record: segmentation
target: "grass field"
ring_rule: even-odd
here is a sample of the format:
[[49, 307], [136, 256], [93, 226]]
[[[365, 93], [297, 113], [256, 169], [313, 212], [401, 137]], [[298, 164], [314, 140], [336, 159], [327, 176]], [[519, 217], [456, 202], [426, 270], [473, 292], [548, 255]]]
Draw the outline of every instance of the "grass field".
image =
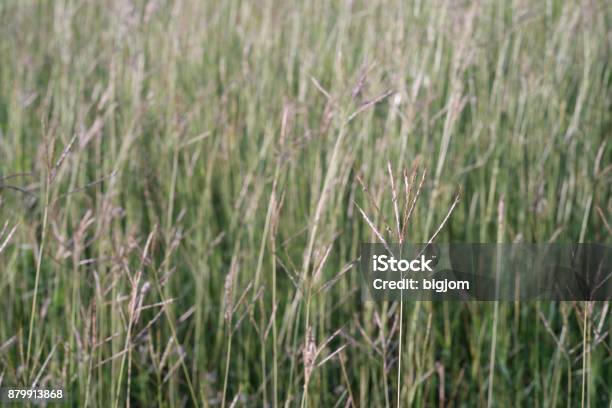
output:
[[[4, 387], [64, 388], [71, 406], [304, 406], [321, 407], [369, 406], [612, 407], [612, 320], [609, 302], [546, 302], [502, 303], [415, 302], [378, 304], [362, 301], [355, 267], [360, 243], [380, 240], [374, 229], [392, 241], [427, 242], [440, 227], [437, 242], [612, 242], [612, 7], [607, 1], [295, 1], [175, 1], [152, 0], [74, 1], [3, 0], [0, 5], [0, 384]], [[407, 222], [395, 220], [394, 207], [417, 203]], [[404, 196], [406, 178], [412, 195]]]

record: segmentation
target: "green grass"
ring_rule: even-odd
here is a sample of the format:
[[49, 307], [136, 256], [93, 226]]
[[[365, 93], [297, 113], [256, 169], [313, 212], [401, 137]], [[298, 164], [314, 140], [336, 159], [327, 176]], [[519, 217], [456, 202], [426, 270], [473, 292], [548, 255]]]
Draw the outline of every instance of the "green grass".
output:
[[[612, 184], [612, 9], [606, 1], [547, 2], [301, 1], [54, 1], [10, 0], [0, 3], [0, 367], [1, 386], [64, 387], [74, 406], [348, 406], [482, 406], [609, 406], [612, 395], [612, 362], [609, 302], [454, 303], [419, 302], [381, 305], [361, 302], [357, 271], [348, 267], [358, 257], [359, 243], [377, 239], [354, 204], [358, 204], [377, 226], [394, 225], [392, 194], [386, 163], [391, 163], [401, 186], [400, 169], [416, 166], [428, 173], [407, 230], [406, 241], [426, 242], [446, 215], [460, 187], [462, 197], [436, 240], [443, 242], [611, 242]], [[363, 191], [359, 176], [373, 198]]]

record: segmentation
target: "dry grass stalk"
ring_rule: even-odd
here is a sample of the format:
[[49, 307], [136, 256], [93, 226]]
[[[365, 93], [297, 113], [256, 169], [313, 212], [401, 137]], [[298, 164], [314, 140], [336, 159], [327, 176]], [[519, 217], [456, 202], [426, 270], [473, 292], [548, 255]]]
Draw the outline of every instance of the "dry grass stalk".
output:
[[317, 356], [317, 349], [316, 344], [314, 340], [314, 336], [312, 332], [312, 327], [308, 326], [305, 337], [305, 342], [302, 350], [302, 354], [304, 369], [304, 390], [305, 394], [309, 383], [311, 375], [315, 365], [315, 361]]
[[7, 234], [8, 225], [9, 225], [8, 221], [6, 221], [1, 231], [0, 232], [0, 254], [3, 252], [15, 232], [17, 228], [17, 225], [13, 226], [10, 231], [9, 230]]
[[223, 299], [224, 307], [224, 317], [227, 324], [231, 324], [232, 316], [234, 311], [234, 307], [233, 296], [235, 287], [235, 283], [238, 270], [238, 262], [236, 256], [232, 260], [229, 271], [226, 277], [224, 285], [224, 295]]
[[[406, 168], [403, 172], [404, 188], [404, 208], [400, 211], [398, 203], [398, 191], [395, 182], [392, 167], [389, 161], [387, 167], [391, 192], [391, 196], [395, 221], [395, 227], [396, 235], [390, 234], [391, 237], [401, 244], [405, 242], [407, 232], [407, 228], [423, 186], [426, 174], [424, 169], [418, 186], [412, 194], [416, 178], [417, 170], [416, 162], [413, 167], [412, 174], [409, 183]], [[402, 383], [401, 384], [402, 351], [403, 313], [403, 298], [401, 298], [399, 308], [399, 323], [397, 364], [397, 405], [400, 406]], [[388, 243], [374, 223], [361, 208], [355, 202], [355, 205], [374, 234], [383, 244], [388, 252], [392, 253]], [[427, 246], [433, 242], [447, 222], [459, 201], [460, 197], [460, 190], [459, 190], [445, 217], [428, 241]], [[361, 179], [358, 176], [358, 180], [362, 185], [363, 191], [367, 194], [370, 201], [374, 201], [368, 190], [364, 185]], [[386, 352], [384, 352], [384, 359], [385, 371], [388, 370], [386, 359]], [[374, 208], [380, 214], [380, 207], [374, 204]]]

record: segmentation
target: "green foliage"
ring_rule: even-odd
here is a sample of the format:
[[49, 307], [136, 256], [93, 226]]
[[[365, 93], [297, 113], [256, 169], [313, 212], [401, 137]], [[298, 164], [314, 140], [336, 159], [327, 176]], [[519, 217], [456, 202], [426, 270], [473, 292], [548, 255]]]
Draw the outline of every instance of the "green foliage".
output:
[[[612, 166], [611, 119], [612, 104], [611, 9], [605, 1], [573, 2], [271, 1], [207, 1], [115, 0], [106, 2], [10, 0], [0, 3], [0, 249], [0, 308], [0, 384], [64, 387], [75, 406], [213, 406], [217, 405], [326, 406], [396, 406], [446, 404], [461, 406], [605, 406], [611, 397], [612, 360], [608, 303], [459, 304], [419, 302], [400, 306], [362, 303], [356, 271], [348, 266], [358, 257], [359, 243], [377, 239], [354, 205], [359, 204], [377, 226], [395, 225], [387, 162], [397, 171], [417, 165], [428, 174], [406, 233], [408, 241], [426, 241], [442, 222], [460, 187], [462, 197], [437, 239], [445, 242], [543, 241], [610, 243]], [[318, 351], [311, 373], [307, 369], [309, 343]], [[398, 389], [398, 349], [402, 354]]]

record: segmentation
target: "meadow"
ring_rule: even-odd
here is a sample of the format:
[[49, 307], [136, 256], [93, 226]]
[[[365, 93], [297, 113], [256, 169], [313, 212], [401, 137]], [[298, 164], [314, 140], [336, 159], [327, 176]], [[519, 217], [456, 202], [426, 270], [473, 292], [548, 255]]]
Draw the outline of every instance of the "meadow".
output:
[[327, 0], [298, 1], [94, 0], [3, 0], [0, 11], [0, 387], [64, 388], [69, 406], [336, 407], [449, 406], [612, 407], [612, 320], [609, 302], [363, 302], [356, 268], [361, 242], [401, 242], [612, 242], [612, 5], [604, 0], [565, 1]]

